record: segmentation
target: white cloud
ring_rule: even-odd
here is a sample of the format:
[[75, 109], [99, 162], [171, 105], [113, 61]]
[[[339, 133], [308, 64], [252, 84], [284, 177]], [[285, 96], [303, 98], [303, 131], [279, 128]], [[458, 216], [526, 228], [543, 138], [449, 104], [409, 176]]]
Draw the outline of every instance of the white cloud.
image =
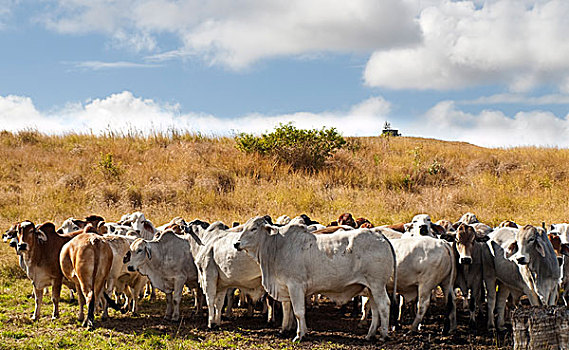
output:
[[109, 69], [122, 68], [156, 68], [161, 66], [156, 64], [141, 63], [122, 61], [113, 62], [93, 61], [85, 61], [83, 62], [77, 62], [69, 63], [77, 68], [81, 68], [95, 70]]
[[509, 117], [500, 111], [486, 110], [478, 114], [471, 114], [457, 109], [455, 103], [451, 101], [442, 101], [429, 110], [421, 121], [415, 123], [411, 130], [418, 135], [449, 140], [463, 141], [486, 147], [501, 147], [535, 145], [540, 146], [546, 146], [569, 147], [569, 114], [563, 118], [559, 118], [550, 112], [544, 111], [517, 112], [513, 117]]
[[511, 118], [500, 111], [486, 110], [478, 114], [467, 113], [458, 109], [454, 101], [440, 102], [416, 120], [411, 122], [399, 120], [390, 115], [391, 106], [389, 102], [378, 96], [367, 99], [345, 111], [326, 111], [319, 113], [301, 112], [279, 115], [249, 114], [233, 118], [222, 118], [202, 113], [182, 113], [179, 105], [162, 103], [134, 96], [131, 92], [126, 91], [106, 97], [79, 103], [69, 104], [55, 111], [44, 113], [37, 110], [30, 98], [17, 96], [0, 97], [0, 122], [3, 129], [11, 131], [34, 128], [47, 133], [58, 134], [70, 132], [102, 134], [111, 130], [122, 132], [134, 131], [148, 133], [154, 131], [166, 131], [172, 128], [197, 132], [207, 135], [233, 135], [239, 132], [262, 133], [270, 130], [282, 123], [293, 122], [296, 127], [303, 128], [335, 127], [345, 136], [374, 136], [380, 133], [387, 118], [405, 135], [464, 141], [483, 146], [500, 147], [531, 145], [569, 147], [569, 115], [562, 119], [549, 112], [540, 111], [518, 112]]
[[6, 23], [11, 16], [12, 14], [12, 10], [15, 6], [20, 0], [0, 0], [0, 30], [4, 29], [6, 27]]
[[363, 74], [367, 85], [400, 89], [454, 89], [491, 84], [506, 85], [514, 92], [524, 92], [542, 84], [557, 84], [563, 92], [569, 80], [569, 42], [566, 38], [569, 31], [569, 2], [562, 0], [540, 1], [496, 0], [482, 2], [456, 1], [439, 1], [433, 6], [420, 9], [419, 23], [423, 33], [423, 43], [417, 47], [386, 50], [380, 48], [371, 57]]
[[569, 94], [553, 94], [538, 96], [528, 96], [523, 94], [507, 93], [502, 93], [489, 96], [484, 96], [470, 100], [457, 101], [458, 104], [469, 105], [505, 104], [514, 104], [537, 105], [569, 105]]
[[139, 51], [147, 50], [156, 55], [157, 41], [156, 36], [165, 33], [176, 36], [181, 44], [174, 51], [183, 56], [200, 57], [211, 64], [220, 64], [236, 69], [244, 68], [257, 61], [266, 58], [322, 52], [370, 52], [379, 48], [389, 48], [418, 43], [420, 36], [419, 28], [414, 20], [415, 13], [408, 3], [397, 0], [212, 0], [206, 2], [199, 0], [144, 0], [140, 1], [130, 0], [113, 1], [103, 0], [52, 0], [56, 5], [39, 19], [50, 29], [63, 33], [77, 34], [92, 32], [101, 32], [111, 37], [117, 46], [130, 46]]
[[355, 106], [348, 111], [313, 113], [302, 112], [282, 115], [273, 115], [251, 114], [233, 118], [219, 118], [212, 115], [196, 113], [181, 114], [179, 104], [162, 104], [152, 100], [136, 97], [127, 91], [100, 99], [96, 99], [82, 103], [69, 104], [53, 112], [42, 113], [36, 109], [30, 98], [15, 96], [0, 97], [0, 122], [4, 130], [14, 131], [30, 128], [35, 128], [43, 132], [52, 133], [79, 132], [100, 134], [110, 130], [126, 132], [133, 130], [145, 132], [156, 131], [166, 131], [171, 128], [200, 132], [207, 135], [231, 135], [238, 132], [246, 132], [261, 133], [272, 129], [280, 123], [294, 122], [298, 128], [310, 128], [335, 127], [345, 135], [377, 135], [390, 109], [390, 103], [380, 97], [372, 97]]

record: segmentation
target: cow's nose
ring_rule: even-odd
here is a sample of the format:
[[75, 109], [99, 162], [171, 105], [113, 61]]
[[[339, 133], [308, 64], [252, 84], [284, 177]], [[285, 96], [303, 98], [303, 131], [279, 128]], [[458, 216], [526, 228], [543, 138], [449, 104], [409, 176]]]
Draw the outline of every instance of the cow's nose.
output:
[[517, 263], [520, 265], [526, 265], [527, 263], [526, 258], [522, 256], [522, 257], [517, 258]]
[[10, 240], [9, 245], [10, 247], [15, 248], [17, 247], [18, 243], [17, 244], [17, 240], [16, 238], [12, 238], [14, 239]]
[[234, 245], [235, 249], [237, 249], [239, 252], [240, 248], [240, 242], [236, 242]]
[[127, 267], [128, 271], [133, 272], [135, 272], [135, 268], [131, 265], [130, 265]]
[[472, 261], [471, 257], [464, 257], [460, 259], [460, 263], [465, 265], [469, 265], [473, 262]]
[[427, 235], [428, 233], [428, 229], [426, 225], [421, 225], [420, 228], [420, 235]]

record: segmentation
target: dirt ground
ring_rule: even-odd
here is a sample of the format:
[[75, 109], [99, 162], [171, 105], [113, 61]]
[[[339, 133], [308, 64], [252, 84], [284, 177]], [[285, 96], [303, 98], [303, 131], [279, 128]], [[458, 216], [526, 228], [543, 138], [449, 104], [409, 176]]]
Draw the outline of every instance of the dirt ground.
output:
[[458, 327], [454, 335], [442, 336], [443, 314], [443, 301], [439, 300], [431, 306], [423, 322], [422, 328], [418, 334], [408, 334], [413, 316], [409, 310], [404, 313], [403, 329], [391, 332], [386, 342], [368, 342], [364, 340], [368, 327], [358, 328], [358, 320], [350, 315], [349, 309], [344, 312], [332, 303], [326, 302], [319, 306], [307, 309], [308, 336], [299, 344], [292, 343], [293, 334], [282, 336], [278, 327], [268, 325], [260, 312], [256, 311], [253, 316], [247, 317], [244, 309], [235, 309], [235, 316], [230, 319], [224, 317], [220, 328], [214, 331], [207, 329], [207, 317], [193, 315], [190, 307], [193, 303], [189, 299], [183, 301], [182, 320], [176, 323], [168, 323], [161, 318], [165, 306], [162, 300], [155, 302], [143, 301], [139, 316], [132, 317], [128, 315], [113, 317], [107, 321], [100, 323], [101, 327], [124, 333], [141, 332], [152, 335], [190, 338], [208, 344], [208, 348], [287, 348], [310, 349], [314, 348], [371, 349], [488, 349], [511, 348], [513, 344], [510, 332], [498, 335], [484, 330], [486, 322], [483, 317], [478, 320], [477, 335], [468, 329], [468, 315], [466, 310], [457, 310]]

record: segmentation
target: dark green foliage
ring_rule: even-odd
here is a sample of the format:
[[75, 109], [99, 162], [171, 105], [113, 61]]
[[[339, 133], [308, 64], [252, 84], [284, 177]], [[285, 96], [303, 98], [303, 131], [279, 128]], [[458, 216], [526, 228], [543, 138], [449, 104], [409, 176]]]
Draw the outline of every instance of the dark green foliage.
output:
[[298, 129], [290, 123], [286, 124], [280, 124], [273, 132], [259, 136], [255, 136], [251, 134], [243, 133], [239, 134], [235, 139], [238, 149], [246, 153], [257, 153], [261, 155], [274, 157], [276, 160], [285, 162], [289, 164], [295, 169], [316, 170], [320, 169], [331, 156], [338, 150], [344, 148], [348, 145], [347, 141], [337, 132], [335, 128], [312, 129], [308, 130], [304, 129]]

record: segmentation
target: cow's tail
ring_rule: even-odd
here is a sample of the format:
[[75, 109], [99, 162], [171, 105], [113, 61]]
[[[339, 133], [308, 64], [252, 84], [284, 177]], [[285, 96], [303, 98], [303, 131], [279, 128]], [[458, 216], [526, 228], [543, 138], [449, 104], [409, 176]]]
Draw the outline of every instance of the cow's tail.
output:
[[383, 236], [388, 243], [391, 250], [393, 261], [393, 285], [392, 300], [390, 304], [390, 317], [394, 325], [396, 323], [399, 317], [399, 304], [397, 296], [397, 265], [396, 254], [393, 246], [390, 240]]
[[94, 313], [97, 296], [96, 293], [96, 287], [95, 285], [96, 281], [96, 277], [99, 265], [100, 253], [100, 249], [101, 239], [97, 237], [93, 237], [90, 241], [93, 247], [94, 257], [93, 267], [93, 271], [91, 285], [91, 290], [92, 296], [88, 306], [87, 323], [88, 327], [92, 327], [94, 323]]

